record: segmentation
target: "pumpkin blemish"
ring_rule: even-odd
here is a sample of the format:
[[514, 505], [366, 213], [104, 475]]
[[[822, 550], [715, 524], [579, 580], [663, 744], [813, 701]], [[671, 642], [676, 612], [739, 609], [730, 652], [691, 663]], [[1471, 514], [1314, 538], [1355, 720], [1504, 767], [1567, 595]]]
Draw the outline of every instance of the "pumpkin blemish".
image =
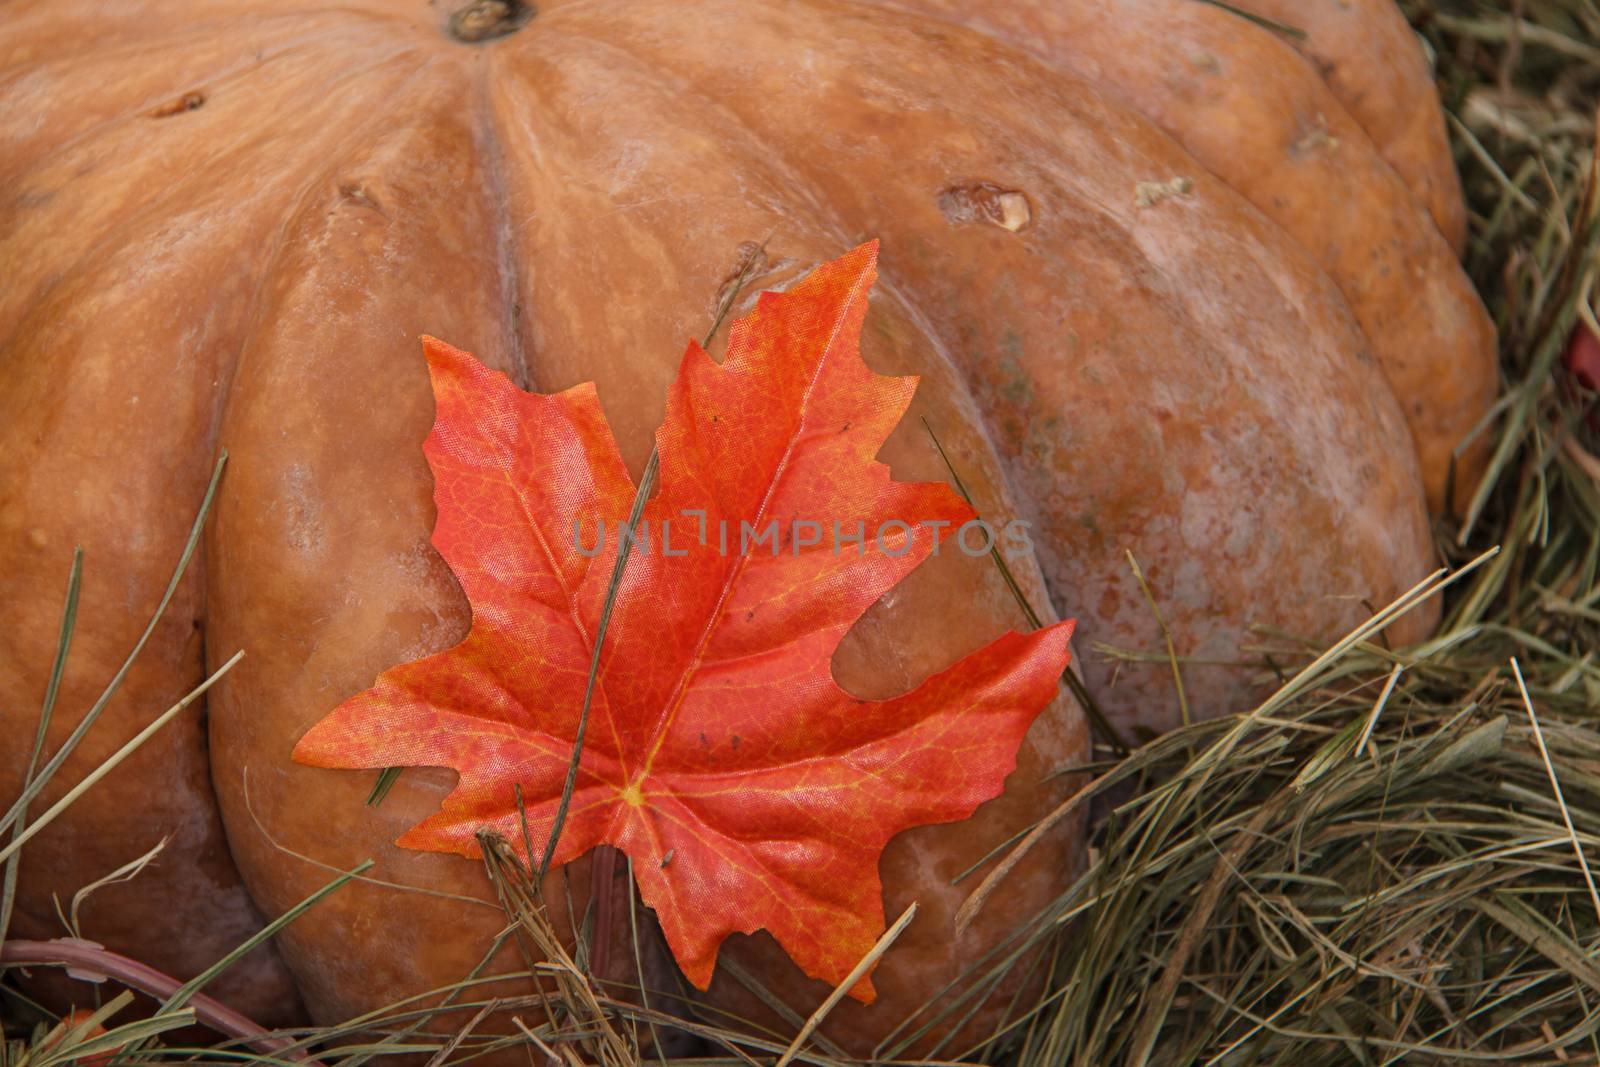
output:
[[207, 97], [203, 91], [197, 90], [191, 90], [157, 107], [149, 113], [149, 117], [157, 119], [167, 118], [198, 109], [206, 103]]

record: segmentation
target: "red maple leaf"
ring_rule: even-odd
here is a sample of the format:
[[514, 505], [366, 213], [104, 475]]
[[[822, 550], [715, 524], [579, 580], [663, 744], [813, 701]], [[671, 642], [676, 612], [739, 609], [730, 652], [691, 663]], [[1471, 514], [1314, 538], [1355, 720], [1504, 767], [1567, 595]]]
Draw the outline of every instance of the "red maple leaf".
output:
[[[1029, 724], [1054, 696], [1069, 655], [1070, 623], [1000, 638], [900, 698], [865, 702], [842, 690], [831, 677], [830, 657], [854, 621], [933, 550], [937, 521], [949, 532], [975, 516], [945, 484], [894, 482], [874, 456], [909, 405], [917, 380], [875, 375], [859, 357], [859, 339], [877, 259], [875, 242], [821, 267], [785, 294], [763, 293], [753, 314], [735, 324], [721, 365], [690, 343], [657, 434], [660, 491], [648, 501], [607, 632], [575, 789], [553, 861], [561, 864], [605, 843], [623, 850], [684, 974], [705, 989], [725, 936], [767, 928], [808, 975], [837, 985], [885, 929], [878, 859], [890, 838], [908, 827], [963, 819], [1001, 790]], [[553, 395], [528, 395], [463, 351], [425, 339], [438, 414], [424, 449], [434, 475], [438, 516], [432, 540], [471, 600], [471, 632], [453, 649], [385, 671], [374, 687], [341, 704], [300, 739], [293, 758], [322, 768], [453, 767], [460, 781], [438, 812], [399, 838], [401, 846], [477, 856], [476, 830], [493, 827], [519, 849], [524, 836], [513, 787], [520, 783], [531, 840], [541, 848], [555, 819], [573, 750], [596, 630], [634, 489], [590, 383]], [[869, 979], [851, 991], [870, 1002]]]
[[1573, 328], [1564, 352], [1564, 363], [1568, 370], [1585, 389], [1600, 390], [1600, 338], [1581, 320]]

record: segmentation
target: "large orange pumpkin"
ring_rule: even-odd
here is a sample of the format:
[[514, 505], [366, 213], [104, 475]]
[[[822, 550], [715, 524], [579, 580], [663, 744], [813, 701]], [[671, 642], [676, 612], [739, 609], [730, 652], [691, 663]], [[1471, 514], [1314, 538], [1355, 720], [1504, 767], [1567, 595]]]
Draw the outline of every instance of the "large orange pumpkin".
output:
[[[1461, 211], [1426, 77], [1390, 2], [1322, 4], [1296, 46], [1218, 7], [1174, 0], [1022, 0], [973, 6], [937, 0], [482, 2], [452, 15], [423, 0], [356, 0], [333, 7], [252, 0], [40, 1], [8, 5], [0, 51], [0, 575], [12, 624], [0, 633], [0, 704], [13, 737], [32, 729], [72, 546], [87, 548], [83, 609], [52, 743], [78, 720], [158, 599], [220, 447], [232, 456], [202, 555], [123, 692], [65, 778], [71, 781], [238, 648], [248, 656], [208, 699], [85, 797], [26, 852], [15, 930], [32, 937], [58, 932], [50, 903], [172, 835], [157, 865], [85, 905], [83, 933], [183, 976], [364, 857], [379, 864], [228, 976], [217, 992], [266, 1021], [349, 1015], [462, 977], [501, 924], [474, 865], [391, 845], [450, 788], [445, 772], [407, 772], [382, 807], [363, 806], [371, 777], [292, 766], [287, 752], [310, 723], [387, 667], [458, 641], [468, 609], [428, 542], [433, 509], [421, 445], [432, 411], [417, 335], [441, 335], [541, 391], [594, 380], [625, 456], [638, 473], [685, 338], [701, 333], [742, 243], [767, 237], [767, 266], [750, 288], [773, 287], [868, 235], [884, 238], [883, 281], [868, 322], [865, 357], [880, 372], [923, 375], [915, 411], [883, 452], [900, 479], [944, 477], [916, 416], [928, 418], [990, 518], [1030, 520], [1038, 557], [1014, 561], [1027, 596], [1078, 618], [1087, 686], [1124, 734], [1177, 721], [1169, 667], [1158, 658], [1109, 661], [1095, 644], [1156, 651], [1161, 634], [1126, 559], [1136, 556], [1176, 638], [1193, 713], [1220, 714], [1249, 702], [1251, 675], [1234, 666], [1257, 623], [1323, 639], [1432, 569], [1423, 484], [1439, 499], [1452, 453], [1492, 390], [1491, 330], [1431, 217], [1458, 239]], [[883, 860], [889, 913], [917, 899], [920, 916], [879, 967], [877, 1006], [843, 1005], [828, 1023], [837, 1040], [866, 1050], [1060, 888], [1080, 850], [1079, 828], [1065, 824], [958, 940], [952, 875], [1057, 802], [1087, 744], [1080, 712], [1064, 699], [1038, 720], [1005, 793], [968, 822], [902, 834]], [[874, 607], [835, 656], [840, 683], [869, 697], [900, 692], [1022, 618], [988, 562], [944, 553]], [[805, 1015], [822, 994], [759, 936], [730, 940], [725, 953]], [[1400, 74], [1365, 57], [1350, 24], [1389, 43]], [[0, 760], [0, 791], [15, 791], [27, 753], [13, 745]], [[714, 1001], [753, 1012], [748, 996], [719, 976]], [[1404, 642], [1432, 625], [1424, 610], [1390, 631]], [[1299, 4], [1235, 1], [1291, 22]], [[993, 1027], [1005, 1002], [997, 996], [967, 1029]], [[590, 880], [570, 878], [580, 909]]]

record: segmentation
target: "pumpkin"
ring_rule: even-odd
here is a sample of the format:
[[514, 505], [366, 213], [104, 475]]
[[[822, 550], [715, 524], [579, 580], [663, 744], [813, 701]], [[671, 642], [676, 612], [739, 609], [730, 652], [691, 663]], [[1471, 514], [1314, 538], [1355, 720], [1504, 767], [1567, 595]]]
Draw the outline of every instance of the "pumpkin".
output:
[[[435, 333], [541, 392], [591, 379], [636, 477], [685, 339], [702, 333], [743, 244], [766, 237], [765, 265], [748, 290], [776, 287], [868, 235], [886, 247], [863, 353], [879, 373], [922, 375], [914, 410], [881, 454], [901, 480], [947, 476], [921, 425], [928, 420], [990, 521], [1028, 520], [1036, 553], [1012, 564], [1029, 600], [1079, 618], [1088, 689], [1124, 734], [1170, 726], [1180, 714], [1164, 659], [1105, 660], [1093, 645], [1158, 650], [1161, 634], [1126, 556], [1138, 559], [1178, 644], [1191, 713], [1219, 715], [1250, 700], [1252, 675], [1234, 665], [1256, 622], [1321, 639], [1343, 630], [1433, 568], [1424, 490], [1485, 387], [1485, 319], [1426, 215], [1460, 216], [1430, 137], [1439, 117], [1424, 80], [1379, 81], [1351, 59], [1330, 79], [1258, 25], [1195, 5], [1177, 25], [1226, 66], [1232, 90], [1175, 50], [1180, 78], [1119, 54], [1147, 46], [1135, 18], [1098, 31], [1099, 65], [1070, 41], [1088, 12], [1162, 9], [1152, 2], [988, 5], [980, 14], [934, 2], [480, 2], [450, 14], [420, 0], [357, 0], [334, 8], [216, 0], [112, 5], [55, 0], [12, 6], [0, 31], [0, 246], [0, 567], [13, 624], [0, 634], [0, 706], [15, 737], [32, 729], [74, 544], [87, 550], [82, 610], [51, 742], [57, 745], [121, 661], [165, 585], [220, 448], [231, 456], [202, 550], [141, 660], [63, 780], [72, 781], [239, 648], [247, 658], [196, 707], [91, 791], [25, 853], [14, 930], [33, 938], [59, 932], [50, 903], [169, 837], [158, 863], [84, 904], [83, 934], [185, 977], [361, 859], [377, 867], [305, 914], [215, 990], [262, 1021], [343, 1018], [462, 978], [502, 923], [473, 864], [393, 846], [451, 787], [445, 771], [407, 771], [380, 807], [365, 806], [372, 776], [291, 765], [287, 753], [312, 722], [390, 665], [450, 646], [466, 631], [467, 605], [430, 545], [431, 481], [420, 450], [433, 410], [417, 335]], [[1063, 697], [1035, 723], [1005, 792], [968, 821], [900, 835], [883, 859], [887, 911], [922, 910], [876, 971], [877, 1005], [841, 1004], [824, 1029], [849, 1049], [893, 1047], [898, 1024], [1057, 893], [1082, 856], [1081, 826], [1061, 824], [959, 938], [952, 917], [968, 888], [949, 879], [1063, 798], [1088, 744], [1081, 711]], [[864, 616], [834, 658], [840, 684], [868, 698], [899, 693], [1022, 619], [990, 562], [944, 552]], [[759, 936], [729, 939], [723, 955], [805, 1016], [824, 992]], [[551, 900], [626, 908], [628, 886], [579, 862], [552, 874]], [[1014, 986], [978, 998], [961, 1034], [934, 1033], [912, 1047], [955, 1046], [994, 1027]], [[1278, 88], [1326, 122], [1328, 143], [1294, 158]], [[1418, 391], [1391, 334], [1429, 340], [1427, 372], [1451, 387]], [[714, 1006], [773, 1020], [724, 969], [709, 992]], [[1395, 289], [1441, 294], [1411, 316], [1360, 263], [1386, 263]], [[1432, 624], [1427, 607], [1391, 627], [1395, 642], [1419, 639]], [[1421, 112], [1424, 132], [1375, 128], [1373, 115]], [[0, 789], [17, 789], [27, 752], [0, 757]], [[1377, 222], [1354, 227], [1350, 198], [1371, 198]], [[1373, 86], [1409, 86], [1384, 112]], [[1383, 0], [1358, 16], [1391, 26]], [[1344, 233], [1312, 216], [1332, 205]], [[1199, 129], [1240, 105], [1226, 129]]]

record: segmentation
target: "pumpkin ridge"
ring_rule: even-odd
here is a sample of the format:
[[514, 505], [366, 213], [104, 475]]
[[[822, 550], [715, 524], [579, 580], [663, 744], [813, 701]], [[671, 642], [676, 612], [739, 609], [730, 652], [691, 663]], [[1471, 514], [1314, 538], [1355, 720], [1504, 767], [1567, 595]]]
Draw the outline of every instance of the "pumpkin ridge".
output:
[[1442, 110], [1437, 105], [1432, 71], [1407, 19], [1393, 0], [1353, 0], [1316, 4], [1300, 0], [1231, 0], [1242, 9], [1297, 26], [1307, 36], [1287, 42], [1310, 61], [1325, 84], [1365, 130], [1458, 255], [1466, 245], [1467, 215]]
[[495, 107], [489, 92], [490, 64], [480, 64], [477, 69], [472, 89], [473, 135], [475, 143], [483, 146], [489, 209], [496, 221], [493, 239], [503, 302], [509, 313], [503, 333], [510, 362], [510, 376], [517, 386], [525, 391], [532, 391], [534, 378], [530, 358], [531, 338], [525, 335], [525, 326], [521, 320], [522, 296], [532, 280], [524, 277], [513, 247], [514, 224], [507, 177], [507, 161], [503, 134], [498, 128]]
[[[217, 450], [239, 362], [261, 327], [264, 294], [277, 279], [277, 272], [292, 229], [333, 176], [349, 162], [342, 159], [327, 164], [297, 192], [286, 193], [285, 202], [289, 206], [281, 212], [280, 219], [264, 249], [261, 266], [247, 303], [239, 343], [230, 357], [224, 360], [219, 370], [219, 382], [209, 435], [210, 452]], [[386, 116], [379, 112], [361, 132], [361, 137], [351, 138], [357, 143], [385, 123]], [[405, 80], [406, 88], [415, 85], [429, 69], [424, 65]], [[206, 572], [205, 545], [201, 544], [201, 573]]]
[[[813, 184], [774, 147], [769, 137], [748, 123], [735, 111], [699, 87], [694, 80], [671, 72], [616, 40], [608, 40], [564, 27], [561, 32], [568, 38], [582, 41], [599, 50], [623, 57], [638, 70], [641, 84], [659, 84], [670, 78], [672, 96], [678, 98], [689, 96], [700, 102], [706, 110], [716, 114], [724, 131], [732, 130], [758, 150], [762, 165], [789, 179], [789, 185], [800, 193], [813, 221], [819, 222], [841, 245], [849, 245], [849, 231], [840, 217], [817, 192]], [[554, 14], [565, 12], [573, 18], [581, 9], [602, 0], [583, 0], [583, 3], [559, 9]]]
[[[326, 35], [325, 30], [307, 30], [277, 42], [278, 48], [272, 54], [235, 59], [232, 64], [203, 74], [196, 72], [178, 83], [192, 87], [211, 88], [224, 80], [241, 77], [262, 69], [271, 62], [290, 58], [306, 44]], [[107, 125], [149, 117], [151, 110], [183, 91], [163, 84], [161, 91], [147, 93], [127, 111], [108, 115], [61, 141], [51, 144], [52, 155], [72, 150], [83, 137]], [[94, 51], [92, 58], [103, 63], [112, 63], [128, 59], [138, 59], [141, 67], [151, 66], [147, 52], [152, 45], [150, 40], [128, 43], [119, 43]], [[185, 33], [170, 35], [155, 43], [166, 52], [181, 53], [190, 42], [215, 37], [215, 31], [202, 28]], [[44, 67], [72, 68], [84, 60], [83, 55], [54, 59]], [[388, 57], [422, 50], [419, 45], [392, 45]], [[298, 17], [284, 14], [271, 17], [271, 21], [280, 21], [291, 27]], [[73, 69], [73, 81], [93, 81]], [[368, 68], [346, 70], [346, 77], [366, 72]], [[4, 77], [7, 71], [0, 69], [0, 88], [9, 87]], [[311, 55], [319, 54], [316, 49], [305, 49]]]
[[[181, 203], [197, 188], [209, 188], [211, 179], [206, 172], [193, 168], [188, 181], [170, 184], [159, 196], [143, 201], [136, 211], [123, 215], [93, 241], [85, 245], [69, 266], [50, 277], [44, 286], [32, 292], [23, 302], [39, 314], [47, 313], [56, 293], [69, 283], [83, 280], [102, 268], [111, 254], [129, 249], [140, 241], [161, 236], [148, 232], [170, 218], [174, 203]], [[239, 143], [230, 146], [221, 167], [248, 165], [261, 149], [259, 144]], [[119, 120], [112, 120], [100, 127], [99, 135], [110, 135], [124, 130], [128, 118], [136, 120], [141, 112], [131, 112]], [[0, 347], [8, 346], [29, 323], [29, 318], [21, 318], [0, 339]], [[282, 202], [292, 205], [310, 195], [316, 186], [310, 181], [304, 190], [285, 192]], [[284, 211], [280, 229], [286, 230], [301, 208]], [[364, 133], [381, 126], [387, 118], [381, 114], [374, 116]], [[421, 72], [413, 69], [403, 79], [405, 84], [414, 84]], [[347, 74], [345, 80], [371, 73], [361, 69]], [[264, 265], [258, 268], [264, 280], [270, 278], [270, 270]], [[337, 167], [326, 167], [321, 174], [323, 179]], [[404, 58], [398, 53], [386, 58], [384, 62]], [[86, 148], [91, 142], [83, 140], [75, 147]], [[307, 167], [315, 167], [317, 160], [306, 160]], [[0, 254], [5, 253], [5, 242], [0, 242]], [[242, 345], [249, 335], [241, 336]]]

